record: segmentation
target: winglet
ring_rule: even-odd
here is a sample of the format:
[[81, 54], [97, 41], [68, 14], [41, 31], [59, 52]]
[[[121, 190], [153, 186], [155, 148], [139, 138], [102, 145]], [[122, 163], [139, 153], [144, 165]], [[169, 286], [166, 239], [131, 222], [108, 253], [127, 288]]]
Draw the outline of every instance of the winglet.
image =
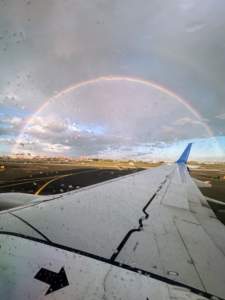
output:
[[184, 151], [176, 162], [177, 163], [186, 163], [188, 159], [191, 148], [193, 143], [189, 143]]

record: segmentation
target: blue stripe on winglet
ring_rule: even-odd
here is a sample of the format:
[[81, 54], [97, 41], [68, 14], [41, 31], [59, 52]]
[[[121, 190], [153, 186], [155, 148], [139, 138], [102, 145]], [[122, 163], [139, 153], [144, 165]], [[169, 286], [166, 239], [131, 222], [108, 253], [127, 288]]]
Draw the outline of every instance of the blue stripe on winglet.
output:
[[191, 148], [193, 143], [189, 143], [185, 150], [184, 151], [176, 162], [177, 163], [186, 163], [188, 159]]

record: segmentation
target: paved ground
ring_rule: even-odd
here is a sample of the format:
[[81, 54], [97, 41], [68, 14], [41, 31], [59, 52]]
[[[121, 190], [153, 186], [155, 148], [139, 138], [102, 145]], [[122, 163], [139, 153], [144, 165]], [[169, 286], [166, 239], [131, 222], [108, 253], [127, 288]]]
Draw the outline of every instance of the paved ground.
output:
[[[84, 187], [136, 172], [144, 170], [140, 168], [109, 167], [105, 168], [96, 167], [64, 165], [36, 164], [6, 164], [4, 169], [0, 169], [0, 193], [17, 192], [44, 195], [61, 193]], [[218, 179], [225, 174], [225, 169], [220, 167], [212, 169], [199, 169], [191, 170], [190, 174], [192, 177], [202, 181], [210, 181], [212, 185], [212, 188], [200, 188], [201, 192], [206, 196], [220, 201], [225, 202], [225, 180]], [[219, 220], [225, 224], [225, 206], [210, 203], [211, 208], [214, 210]]]
[[[212, 170], [208, 169], [200, 170], [202, 169], [193, 170], [189, 173], [192, 177], [202, 181], [208, 181], [212, 184], [212, 188], [200, 188], [201, 191], [204, 196], [221, 201], [221, 202], [225, 202], [225, 180], [218, 179], [222, 176], [225, 176], [225, 172], [224, 169], [217, 168], [219, 169], [217, 169]], [[210, 205], [219, 220], [225, 225], [225, 206], [209, 202]]]
[[44, 195], [61, 193], [84, 187], [129, 174], [143, 170], [140, 168], [112, 168], [76, 167], [68, 165], [33, 165], [25, 164], [21, 165], [17, 164], [6, 165], [4, 170], [0, 171], [0, 193], [13, 192], [17, 192], [35, 194]]

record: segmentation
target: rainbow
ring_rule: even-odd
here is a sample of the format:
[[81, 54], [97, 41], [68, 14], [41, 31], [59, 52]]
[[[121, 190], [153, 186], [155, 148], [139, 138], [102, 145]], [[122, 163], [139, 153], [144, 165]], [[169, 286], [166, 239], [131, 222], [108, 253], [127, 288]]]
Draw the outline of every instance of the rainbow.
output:
[[211, 129], [203, 120], [202, 116], [191, 105], [182, 98], [173, 92], [158, 84], [145, 80], [137, 78], [130, 77], [116, 76], [109, 76], [107, 77], [100, 77], [81, 82], [70, 86], [67, 88], [59, 92], [50, 98], [46, 100], [46, 101], [35, 113], [35, 114], [30, 117], [18, 136], [17, 136], [15, 144], [19, 144], [22, 136], [23, 136], [25, 130], [38, 114], [40, 114], [42, 110], [46, 107], [47, 107], [50, 102], [59, 98], [63, 95], [71, 91], [81, 87], [87, 85], [104, 81], [120, 81], [133, 82], [143, 84], [157, 89], [164, 92], [168, 95], [172, 96], [175, 99], [181, 103], [193, 113], [199, 121], [201, 121], [206, 130], [216, 143], [220, 151], [220, 148], [216, 139], [214, 136], [214, 134]]

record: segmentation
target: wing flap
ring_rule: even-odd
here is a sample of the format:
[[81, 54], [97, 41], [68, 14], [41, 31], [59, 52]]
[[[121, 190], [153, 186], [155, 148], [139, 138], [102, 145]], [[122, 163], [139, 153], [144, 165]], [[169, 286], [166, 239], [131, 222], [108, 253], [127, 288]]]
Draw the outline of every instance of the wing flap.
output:
[[186, 191], [185, 189], [183, 190], [184, 194], [179, 194], [179, 197], [178, 194], [176, 192], [175, 188], [172, 193], [172, 191], [168, 191], [164, 197], [163, 196], [162, 204], [168, 205], [184, 209], [189, 209], [188, 200], [187, 201], [187, 196], [185, 195]]
[[225, 287], [224, 289], [225, 283], [224, 271], [225, 269], [225, 262], [224, 255], [205, 231], [202, 226], [200, 226], [190, 223], [186, 223], [178, 221], [174, 221], [182, 238], [187, 249], [187, 250], [191, 257], [194, 265], [200, 277], [205, 290], [209, 293], [213, 294], [220, 297], [224, 297]]
[[[140, 233], [136, 232], [132, 235], [118, 256], [116, 260], [117, 261], [142, 270], [156, 274], [193, 287], [201, 290], [205, 290], [203, 286], [196, 270], [191, 262], [192, 260], [174, 224], [166, 225], [158, 223], [154, 218], [154, 222], [145, 222], [144, 230]], [[151, 214], [149, 219], [153, 219]]]
[[[173, 173], [169, 178], [169, 182], [167, 188], [168, 189], [165, 189], [160, 203], [184, 209], [189, 209], [189, 205], [187, 195], [185, 180], [184, 181], [182, 176], [181, 178], [180, 169], [176, 167]], [[183, 172], [187, 171], [184, 168]]]
[[207, 217], [201, 214], [195, 214], [195, 218], [197, 219], [204, 229], [206, 233], [207, 233], [217, 246], [223, 253], [225, 255], [225, 229], [223, 224], [218, 220], [213, 218]]

